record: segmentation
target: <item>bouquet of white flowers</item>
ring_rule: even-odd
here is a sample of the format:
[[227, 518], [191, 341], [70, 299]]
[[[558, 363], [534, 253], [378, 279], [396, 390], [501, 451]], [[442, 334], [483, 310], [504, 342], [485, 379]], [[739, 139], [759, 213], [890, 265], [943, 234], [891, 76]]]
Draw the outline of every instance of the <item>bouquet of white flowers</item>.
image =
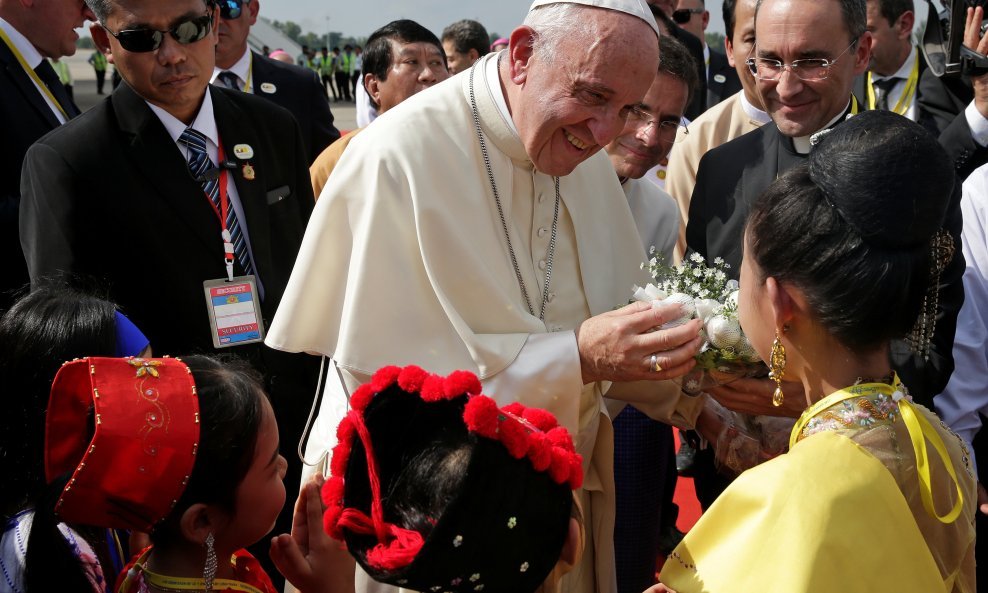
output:
[[703, 257], [695, 253], [679, 267], [670, 266], [651, 248], [651, 259], [646, 263], [654, 282], [642, 287], [635, 286], [633, 300], [651, 303], [655, 306], [677, 303], [683, 307], [683, 316], [664, 325], [663, 329], [681, 325], [695, 318], [702, 319], [704, 343], [696, 357], [697, 365], [681, 379], [683, 390], [690, 394], [696, 394], [711, 386], [724, 384], [739, 378], [764, 375], [768, 370], [741, 330], [737, 315], [738, 299], [738, 282], [729, 280], [725, 271], [730, 266], [720, 258], [714, 259], [714, 267], [707, 267]]

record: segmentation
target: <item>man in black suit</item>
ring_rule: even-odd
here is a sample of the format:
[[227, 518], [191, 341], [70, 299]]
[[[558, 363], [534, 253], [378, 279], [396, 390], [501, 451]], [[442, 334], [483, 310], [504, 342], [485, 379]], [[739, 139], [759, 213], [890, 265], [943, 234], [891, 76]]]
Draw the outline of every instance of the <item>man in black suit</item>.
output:
[[77, 36], [74, 30], [93, 16], [82, 0], [61, 0], [42, 3], [27, 3], [16, 0], [0, 0], [0, 125], [3, 139], [0, 143], [0, 314], [12, 304], [13, 293], [28, 282], [28, 275], [19, 241], [18, 220], [20, 174], [25, 153], [36, 140], [78, 113], [78, 109], [67, 95], [46, 58], [57, 58], [75, 53]]
[[649, 0], [649, 7], [661, 31], [674, 38], [685, 46], [690, 53], [696, 63], [699, 86], [685, 112], [684, 116], [689, 120], [695, 119], [703, 113], [706, 107], [706, 96], [707, 92], [706, 77], [703, 54], [703, 43], [697, 37], [681, 28], [673, 21], [671, 16], [673, 11], [675, 0]]
[[699, 39], [702, 44], [703, 60], [703, 69], [707, 87], [705, 108], [707, 109], [740, 91], [742, 87], [736, 71], [729, 63], [726, 54], [710, 47], [706, 41], [705, 32], [709, 23], [710, 15], [705, 6], [705, 0], [678, 0], [676, 8], [672, 15], [674, 22], [684, 30]]
[[[804, 160], [810, 148], [812, 135], [839, 123], [859, 108], [851, 93], [854, 77], [865, 71], [869, 61], [871, 35], [866, 29], [865, 0], [763, 0], [756, 13], [756, 49], [754, 54], [758, 89], [773, 122], [708, 152], [700, 162], [696, 186], [692, 196], [686, 235], [688, 249], [702, 254], [710, 260], [721, 256], [737, 274], [742, 255], [743, 229], [749, 206], [777, 176]], [[945, 385], [953, 369], [951, 352], [957, 313], [964, 298], [960, 280], [965, 266], [959, 250], [942, 278], [939, 302], [940, 314], [928, 362], [910, 350], [902, 340], [892, 344], [892, 363], [916, 400], [928, 404]], [[720, 398], [751, 413], [798, 414], [799, 408], [773, 410], [768, 404], [746, 406], [745, 402], [768, 402], [773, 388], [770, 380], [741, 380], [711, 391]], [[959, 182], [946, 226], [960, 246]], [[798, 385], [796, 392], [784, 398], [805, 405]]]
[[282, 63], [252, 51], [248, 47], [247, 40], [251, 26], [256, 22], [259, 11], [259, 0], [221, 0], [221, 16], [218, 28], [219, 37], [212, 83], [247, 92], [263, 97], [289, 110], [297, 120], [303, 133], [303, 141], [309, 165], [330, 144], [340, 137], [340, 133], [334, 126], [327, 94], [316, 73], [309, 69]]
[[[277, 309], [298, 251], [313, 202], [302, 139], [297, 123], [286, 110], [249, 94], [208, 85], [214, 67], [218, 9], [204, 0], [88, 0], [101, 25], [92, 27], [94, 41], [122, 75], [124, 82], [109, 98], [32, 146], [25, 159], [22, 183], [21, 238], [33, 282], [46, 275], [67, 274], [91, 276], [104, 283], [109, 296], [148, 337], [157, 355], [215, 351], [203, 282], [247, 275], [255, 277], [262, 320], [269, 322]], [[247, 359], [264, 375], [282, 435], [282, 451], [291, 460], [316, 381], [310, 356], [286, 356], [255, 343], [222, 349]], [[233, 258], [224, 256], [229, 242]]]

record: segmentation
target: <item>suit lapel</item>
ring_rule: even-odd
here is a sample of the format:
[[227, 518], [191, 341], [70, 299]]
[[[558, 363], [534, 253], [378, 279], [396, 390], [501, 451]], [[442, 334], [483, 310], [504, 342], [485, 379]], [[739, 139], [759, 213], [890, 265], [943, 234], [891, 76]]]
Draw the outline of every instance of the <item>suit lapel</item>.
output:
[[30, 77], [24, 70], [8, 46], [0, 40], [0, 61], [17, 88], [31, 106], [51, 125], [51, 129], [58, 127], [60, 122], [32, 81]]
[[148, 195], [155, 194], [172, 209], [210, 253], [214, 253], [218, 263], [222, 255], [222, 246], [219, 221], [200, 184], [193, 179], [179, 149], [161, 122], [142, 99], [124, 82], [110, 97], [122, 132], [129, 137], [129, 157], [134, 166], [147, 179], [147, 183], [140, 189]]
[[[229, 171], [229, 179], [235, 186], [246, 220], [239, 221], [248, 231], [253, 263], [258, 274], [262, 277], [273, 269], [271, 242], [265, 181], [271, 173], [258, 163], [272, 163], [270, 159], [258, 153], [266, 148], [260, 141], [246, 112], [232, 99], [234, 91], [210, 87], [214, 108], [214, 114], [227, 161], [236, 161], [237, 169]], [[234, 154], [234, 148], [238, 145], [247, 145], [253, 149], [254, 155], [248, 159], [237, 158]], [[254, 179], [248, 179], [244, 172], [246, 164], [253, 169]]]

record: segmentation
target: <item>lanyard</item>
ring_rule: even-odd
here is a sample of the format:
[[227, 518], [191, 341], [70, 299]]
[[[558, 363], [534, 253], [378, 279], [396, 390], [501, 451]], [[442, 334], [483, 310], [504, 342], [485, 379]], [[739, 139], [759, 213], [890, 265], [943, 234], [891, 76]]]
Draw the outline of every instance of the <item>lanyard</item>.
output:
[[[911, 106], [918, 85], [919, 75], [919, 59], [917, 55], [902, 93], [892, 111], [900, 115], [905, 115]], [[866, 88], [868, 96], [868, 108], [873, 111], [876, 107], [876, 98], [872, 78], [872, 74], [869, 70], [868, 74]]]
[[[232, 237], [227, 225], [230, 202], [227, 190], [228, 184], [228, 171], [221, 166], [218, 179], [219, 209], [208, 194], [204, 193], [210, 206], [216, 214], [221, 226], [221, 235], [224, 246], [224, 260], [227, 272], [228, 280], [232, 282], [234, 278], [233, 270], [235, 258]], [[218, 162], [223, 164], [225, 157], [222, 142], [218, 141]]]
[[17, 59], [23, 69], [45, 96], [57, 109], [61, 114], [66, 122], [71, 119], [65, 110], [58, 101], [44, 82], [40, 79], [35, 70], [28, 65], [25, 59], [4, 30], [0, 27], [0, 37], [9, 48]]
[[[205, 591], [205, 582], [203, 578], [195, 578], [177, 577], [155, 573], [147, 568], [147, 562], [151, 552], [150, 547], [136, 560], [132, 570], [128, 571], [124, 580], [121, 585], [120, 590], [125, 591], [137, 591], [136, 575], [143, 573], [145, 584], [160, 589], [172, 591]], [[214, 579], [211, 591], [237, 591], [245, 593], [262, 593], [260, 589], [242, 581], [227, 579]]]
[[[947, 453], [945, 445], [940, 436], [925, 417], [916, 411], [913, 405], [905, 395], [902, 383], [896, 374], [892, 385], [881, 383], [872, 383], [857, 385], [843, 389], [817, 402], [805, 411], [794, 426], [790, 439], [790, 450], [802, 437], [802, 433], [812, 419], [829, 408], [849, 399], [858, 398], [869, 398], [881, 393], [890, 397], [896, 402], [908, 432], [914, 453], [922, 503], [928, 514], [943, 523], [948, 524], [956, 520], [962, 508], [963, 496], [954, 468]], [[932, 483], [927, 446], [927, 440], [932, 444], [942, 461], [956, 488], [957, 497], [953, 507], [946, 515], [940, 516], [934, 508], [932, 496]]]

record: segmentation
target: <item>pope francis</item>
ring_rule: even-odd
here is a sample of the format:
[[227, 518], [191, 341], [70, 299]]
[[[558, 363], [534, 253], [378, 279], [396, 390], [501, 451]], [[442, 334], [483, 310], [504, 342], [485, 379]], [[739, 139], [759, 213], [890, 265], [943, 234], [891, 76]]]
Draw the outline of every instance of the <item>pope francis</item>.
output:
[[[335, 427], [347, 411], [348, 396], [380, 366], [415, 364], [437, 374], [467, 368], [483, 379], [484, 391], [504, 404], [516, 401], [550, 410], [575, 435], [587, 475], [581, 492], [586, 552], [560, 585], [565, 592], [614, 592], [612, 434], [604, 397], [630, 402], [657, 419], [685, 427], [693, 424], [702, 401], [684, 398], [671, 379], [686, 373], [700, 344], [698, 320], [665, 330], [654, 329], [683, 315], [676, 307], [654, 309], [643, 303], [618, 308], [645, 279], [639, 265], [646, 259], [629, 207], [603, 148], [622, 131], [627, 113], [641, 102], [658, 68], [658, 30], [644, 0], [535, 1], [521, 27], [512, 32], [508, 49], [480, 60], [471, 69], [418, 94], [384, 114], [350, 143], [315, 207], [292, 277], [266, 341], [273, 348], [322, 354], [333, 361], [318, 416], [307, 445], [306, 460], [315, 464], [335, 443]], [[358, 570], [357, 591], [384, 591], [390, 587], [371, 582]]]

